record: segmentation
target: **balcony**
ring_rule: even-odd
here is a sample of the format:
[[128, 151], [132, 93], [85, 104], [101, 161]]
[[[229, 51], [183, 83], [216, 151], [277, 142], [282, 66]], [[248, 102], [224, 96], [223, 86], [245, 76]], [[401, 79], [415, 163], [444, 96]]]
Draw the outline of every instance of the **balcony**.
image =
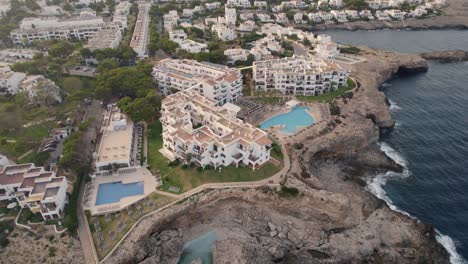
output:
[[243, 158], [243, 154], [239, 153], [236, 154], [235, 153], [232, 157], [234, 158], [232, 159], [239, 160]]
[[257, 157], [251, 154], [249, 157], [249, 161], [250, 160], [254, 162], [258, 160], [260, 158], [258, 157]]

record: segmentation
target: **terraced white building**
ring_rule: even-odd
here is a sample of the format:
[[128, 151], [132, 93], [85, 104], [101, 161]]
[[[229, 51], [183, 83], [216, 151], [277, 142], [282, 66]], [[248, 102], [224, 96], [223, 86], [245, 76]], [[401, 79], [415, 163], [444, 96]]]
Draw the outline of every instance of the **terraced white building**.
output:
[[65, 177], [57, 177], [54, 172], [47, 171], [42, 167], [36, 167], [31, 163], [27, 164], [11, 165], [5, 167], [0, 173], [0, 200], [15, 200], [23, 208], [28, 208], [34, 213], [40, 213], [44, 219], [51, 219], [62, 218], [64, 215], [64, 209], [66, 201], [66, 191], [68, 183]]
[[180, 59], [162, 59], [153, 69], [153, 76], [157, 81], [161, 94], [166, 95], [180, 91], [190, 89], [198, 93], [203, 96], [215, 101], [219, 106], [229, 102], [234, 102], [241, 95], [242, 83], [242, 77], [240, 70], [222, 65], [205, 62], [199, 62], [194, 60]]
[[348, 75], [347, 71], [342, 69], [340, 66], [329, 61], [317, 58], [292, 57], [288, 58], [276, 59], [253, 62], [253, 78], [255, 82], [255, 89], [262, 91], [269, 92], [277, 90], [284, 94], [307, 95], [318, 95], [338, 89], [340, 85], [345, 85], [347, 80]]
[[176, 93], [165, 98], [162, 103], [160, 119], [163, 127], [163, 148], [159, 151], [170, 160], [178, 159], [184, 163], [195, 163], [202, 167], [209, 166], [216, 167], [232, 165], [236, 166], [245, 165], [255, 169], [264, 164], [270, 159], [270, 150], [272, 143], [264, 131], [235, 117], [240, 108], [229, 103], [222, 107], [218, 106], [216, 101], [207, 98], [192, 90]]

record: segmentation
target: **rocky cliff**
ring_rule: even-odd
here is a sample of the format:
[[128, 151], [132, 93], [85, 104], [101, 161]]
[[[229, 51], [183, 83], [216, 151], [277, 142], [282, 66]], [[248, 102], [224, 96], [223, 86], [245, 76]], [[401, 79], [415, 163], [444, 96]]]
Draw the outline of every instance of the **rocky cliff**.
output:
[[339, 99], [336, 103], [341, 113], [330, 120], [327, 131], [317, 136], [310, 135], [299, 144], [287, 146], [293, 162], [285, 184], [298, 189], [299, 195], [288, 195], [284, 191], [267, 188], [211, 190], [196, 196], [141, 222], [106, 263], [174, 263], [180, 254], [184, 243], [214, 229], [218, 237], [213, 247], [213, 263], [449, 263], [448, 253], [436, 242], [434, 229], [428, 225], [392, 210], [384, 202], [366, 191], [366, 178], [389, 170], [402, 171], [401, 167], [379, 150], [377, 143], [382, 130], [392, 128], [394, 124], [389, 111], [388, 103], [383, 93], [378, 89], [382, 83], [397, 74], [413, 73], [427, 70], [427, 63], [421, 56], [373, 50], [361, 47], [361, 55], [367, 61], [349, 66], [352, 75], [360, 84], [346, 99]]

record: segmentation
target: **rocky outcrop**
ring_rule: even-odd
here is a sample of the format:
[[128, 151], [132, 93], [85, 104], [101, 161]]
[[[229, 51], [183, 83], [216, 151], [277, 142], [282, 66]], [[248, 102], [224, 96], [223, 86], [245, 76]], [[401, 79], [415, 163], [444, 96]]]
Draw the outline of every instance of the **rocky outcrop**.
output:
[[453, 51], [439, 51], [435, 52], [423, 53], [420, 55], [424, 58], [428, 60], [433, 60], [438, 61], [444, 63], [448, 63], [459, 62], [468, 61], [468, 51], [460, 50], [455, 50]]

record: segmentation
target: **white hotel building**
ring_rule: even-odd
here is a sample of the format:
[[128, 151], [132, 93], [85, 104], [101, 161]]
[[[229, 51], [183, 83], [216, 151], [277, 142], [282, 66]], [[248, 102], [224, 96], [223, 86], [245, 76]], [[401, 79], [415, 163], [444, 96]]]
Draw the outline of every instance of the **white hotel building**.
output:
[[255, 61], [253, 64], [253, 78], [255, 82], [255, 89], [267, 92], [277, 90], [284, 94], [307, 95], [318, 95], [338, 89], [340, 85], [345, 85], [347, 80], [348, 75], [347, 71], [342, 69], [336, 64], [330, 62], [330, 61], [317, 58], [291, 57], [289, 58], [276, 59], [261, 61]]
[[95, 32], [105, 29], [120, 29], [121, 25], [118, 23], [109, 23], [103, 21], [102, 17], [90, 16], [82, 16], [78, 17], [74, 17], [67, 19], [63, 19], [55, 17], [41, 18], [25, 18], [21, 21], [19, 29], [13, 30], [10, 34], [12, 41], [16, 44], [26, 44], [36, 40], [63, 39], [72, 39], [81, 40], [90, 38]]
[[64, 215], [64, 209], [66, 202], [66, 191], [68, 183], [65, 177], [57, 177], [54, 172], [47, 171], [42, 167], [36, 167], [31, 162], [30, 164], [10, 165], [5, 167], [0, 173], [0, 200], [16, 200], [21, 208], [28, 208], [34, 213], [40, 213], [44, 219], [51, 219], [62, 218]]
[[99, 172], [107, 171], [111, 170], [113, 165], [119, 168], [131, 167], [132, 165], [131, 154], [133, 146], [132, 138], [133, 132], [133, 122], [124, 114], [121, 111], [115, 104], [109, 104], [104, 114], [101, 132], [102, 135], [97, 153], [94, 154], [96, 171]]
[[170, 160], [177, 159], [185, 163], [194, 163], [203, 167], [208, 165], [214, 167], [233, 165], [235, 166], [244, 165], [249, 166], [255, 169], [264, 164], [270, 159], [270, 150], [272, 142], [264, 131], [235, 117], [240, 108], [231, 104], [227, 104], [222, 107], [217, 106], [217, 102], [207, 98], [193, 91], [187, 91], [170, 95], [163, 100], [160, 119], [163, 127], [163, 148], [159, 151]]
[[241, 95], [242, 85], [242, 77], [240, 70], [222, 65], [205, 62], [198, 62], [194, 60], [164, 59], [157, 63], [153, 69], [153, 76], [157, 81], [161, 94], [166, 95], [179, 91], [190, 89], [197, 92], [203, 96], [215, 101], [219, 106], [229, 102], [234, 102]]

